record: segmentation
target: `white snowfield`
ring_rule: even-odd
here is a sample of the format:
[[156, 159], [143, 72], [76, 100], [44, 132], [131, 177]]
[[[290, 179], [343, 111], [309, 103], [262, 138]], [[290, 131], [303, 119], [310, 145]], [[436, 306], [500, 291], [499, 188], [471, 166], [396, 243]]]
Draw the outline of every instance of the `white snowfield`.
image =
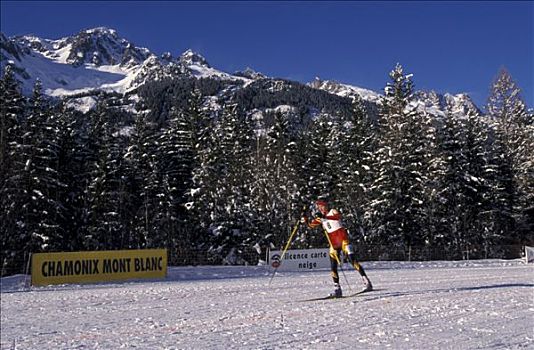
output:
[[[375, 287], [375, 291], [344, 299], [305, 301], [329, 294], [333, 288], [328, 270], [293, 273], [277, 273], [269, 287], [270, 273], [263, 267], [170, 267], [167, 280], [90, 285], [69, 285], [44, 287], [23, 291], [24, 276], [2, 278], [1, 309], [1, 349], [299, 349], [534, 349], [534, 265], [517, 260], [484, 260], [464, 262], [424, 262], [419, 263], [375, 262], [363, 263]], [[345, 272], [354, 292], [363, 286], [358, 274], [345, 268]], [[345, 295], [351, 293], [340, 273]]]

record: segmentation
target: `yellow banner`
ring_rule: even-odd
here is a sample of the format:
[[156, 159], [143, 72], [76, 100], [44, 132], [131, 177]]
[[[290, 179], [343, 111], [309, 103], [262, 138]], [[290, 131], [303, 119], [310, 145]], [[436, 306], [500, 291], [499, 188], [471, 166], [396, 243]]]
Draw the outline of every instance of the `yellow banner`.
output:
[[98, 251], [82, 252], [40, 253], [32, 255], [32, 285], [38, 286], [56, 284], [102, 282], [144, 278], [165, 278], [167, 271], [167, 249], [148, 249], [143, 250]]

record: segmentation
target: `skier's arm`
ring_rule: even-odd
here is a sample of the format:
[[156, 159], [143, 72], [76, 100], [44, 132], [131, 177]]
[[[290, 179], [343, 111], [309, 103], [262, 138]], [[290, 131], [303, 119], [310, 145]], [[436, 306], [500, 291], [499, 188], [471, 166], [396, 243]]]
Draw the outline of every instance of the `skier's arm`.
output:
[[326, 219], [331, 220], [341, 220], [341, 215], [336, 209], [332, 209], [325, 217]]
[[301, 220], [302, 223], [305, 223], [308, 227], [312, 229], [320, 225], [321, 225], [321, 218], [319, 217], [314, 218], [313, 220], [309, 221], [307, 216], [303, 216]]

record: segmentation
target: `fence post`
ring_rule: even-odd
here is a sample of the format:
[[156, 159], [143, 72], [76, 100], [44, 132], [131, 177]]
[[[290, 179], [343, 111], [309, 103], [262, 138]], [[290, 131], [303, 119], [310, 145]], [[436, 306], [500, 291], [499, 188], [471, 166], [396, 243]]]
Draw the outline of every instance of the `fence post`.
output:
[[31, 272], [30, 269], [32, 257], [32, 253], [30, 251], [28, 254], [28, 260], [26, 264], [25, 274], [24, 281], [24, 290], [26, 290], [26, 288], [31, 289], [31, 280], [30, 278], [30, 283], [28, 286], [28, 274], [32, 273]]

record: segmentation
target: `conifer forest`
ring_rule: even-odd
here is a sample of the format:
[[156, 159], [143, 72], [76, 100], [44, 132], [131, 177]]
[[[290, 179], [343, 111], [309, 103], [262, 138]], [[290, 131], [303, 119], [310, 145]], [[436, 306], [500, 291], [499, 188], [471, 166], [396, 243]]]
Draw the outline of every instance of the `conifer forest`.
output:
[[[242, 83], [206, 78], [163, 79], [151, 81], [126, 94], [98, 92], [96, 106], [85, 113], [70, 107], [66, 98], [52, 98], [44, 94], [38, 81], [30, 97], [23, 95], [10, 64], [3, 69], [0, 87], [0, 215], [2, 276], [23, 272], [30, 253], [63, 251], [168, 248], [171, 265], [218, 264], [256, 264], [265, 258], [266, 249], [279, 249], [302, 214], [314, 215], [313, 202], [321, 196], [341, 212], [359, 260], [439, 260], [518, 257], [522, 245], [534, 245], [534, 134], [533, 111], [526, 106], [511, 75], [504, 69], [495, 76], [484, 111], [447, 106], [441, 116], [431, 113], [417, 104], [416, 78], [397, 65], [384, 78], [384, 91], [377, 103], [336, 95], [288, 80], [258, 79], [244, 87]], [[322, 232], [301, 227], [291, 248], [313, 248], [329, 246]]]

